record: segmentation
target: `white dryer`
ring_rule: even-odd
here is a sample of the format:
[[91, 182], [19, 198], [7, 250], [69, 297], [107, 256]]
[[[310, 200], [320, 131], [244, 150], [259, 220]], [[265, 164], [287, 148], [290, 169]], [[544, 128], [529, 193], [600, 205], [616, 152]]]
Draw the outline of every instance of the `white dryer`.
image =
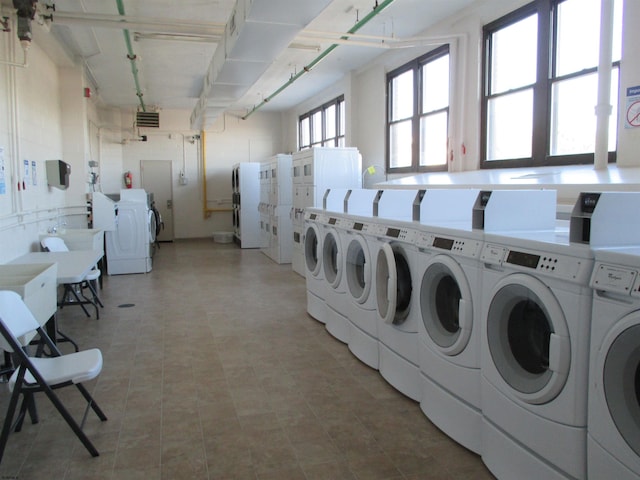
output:
[[594, 479], [637, 480], [640, 476], [640, 247], [628, 247], [623, 249], [595, 251], [595, 265], [591, 281], [594, 290], [590, 356], [587, 456], [588, 477]]
[[309, 315], [324, 324], [326, 315], [325, 310], [325, 285], [322, 266], [322, 224], [324, 221], [324, 215], [321, 210], [313, 209], [306, 209], [304, 215], [303, 234], [302, 245], [303, 243], [304, 262], [307, 293], [307, 311]]
[[116, 225], [115, 230], [106, 232], [105, 239], [107, 263], [107, 270], [110, 275], [137, 273], [146, 273], [152, 271], [152, 256], [155, 231], [151, 220], [154, 215], [147, 202], [147, 193], [142, 189], [121, 190], [120, 199], [116, 207]]
[[505, 236], [486, 234], [481, 260], [484, 264], [482, 283], [481, 356], [481, 392], [483, 417], [482, 456], [487, 467], [499, 478], [538, 478], [553, 479], [584, 478], [586, 474], [586, 436], [588, 353], [592, 296], [588, 285], [593, 265], [591, 249], [585, 245], [569, 245], [568, 230], [559, 236], [555, 231], [525, 233], [518, 239], [515, 232]]

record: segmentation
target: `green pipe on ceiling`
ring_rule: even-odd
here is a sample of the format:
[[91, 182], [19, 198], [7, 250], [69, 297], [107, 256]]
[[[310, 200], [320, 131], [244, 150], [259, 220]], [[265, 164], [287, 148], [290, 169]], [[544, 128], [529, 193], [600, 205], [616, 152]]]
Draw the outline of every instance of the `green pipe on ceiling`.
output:
[[[137, 95], [143, 112], [146, 112], [146, 107], [143, 98], [143, 94], [141, 90], [138, 74], [138, 69], [136, 63], [136, 56], [133, 51], [129, 29], [123, 29], [124, 38], [128, 53], [127, 58], [129, 59], [134, 80]], [[123, 0], [116, 0], [118, 11], [121, 16], [125, 16], [125, 8], [124, 10]]]
[[[242, 118], [244, 120], [247, 118], [296, 81], [302, 76], [307, 73], [334, 50], [340, 45], [337, 44], [332, 44], [307, 65], [299, 72], [291, 76], [289, 80], [281, 86], [274, 92], [265, 98]], [[377, 2], [373, 9], [361, 20], [356, 23], [341, 39], [346, 41], [349, 37], [349, 34], [354, 34], [366, 24], [394, 1], [395, 0], [385, 0], [379, 4]]]

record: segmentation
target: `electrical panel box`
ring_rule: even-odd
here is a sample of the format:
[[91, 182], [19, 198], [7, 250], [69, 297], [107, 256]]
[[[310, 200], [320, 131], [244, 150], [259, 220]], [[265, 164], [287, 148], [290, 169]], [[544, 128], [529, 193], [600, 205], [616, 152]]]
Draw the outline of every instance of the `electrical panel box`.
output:
[[69, 186], [69, 178], [71, 171], [70, 165], [61, 160], [46, 160], [46, 167], [47, 181], [49, 186], [61, 189], [67, 189]]

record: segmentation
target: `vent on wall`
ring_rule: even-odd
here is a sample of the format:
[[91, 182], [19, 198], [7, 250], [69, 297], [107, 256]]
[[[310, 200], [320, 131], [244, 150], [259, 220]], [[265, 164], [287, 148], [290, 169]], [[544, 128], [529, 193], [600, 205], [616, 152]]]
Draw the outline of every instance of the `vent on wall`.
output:
[[159, 128], [159, 112], [136, 112], [136, 127], [144, 127]]

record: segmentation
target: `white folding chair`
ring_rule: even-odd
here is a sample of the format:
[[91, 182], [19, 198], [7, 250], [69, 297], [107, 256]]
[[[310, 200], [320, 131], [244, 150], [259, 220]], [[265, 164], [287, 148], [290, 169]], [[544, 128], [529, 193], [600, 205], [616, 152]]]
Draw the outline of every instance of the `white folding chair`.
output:
[[[94, 267], [81, 282], [74, 284], [64, 284], [64, 292], [62, 297], [58, 304], [62, 309], [65, 305], [80, 305], [87, 316], [91, 317], [85, 306], [88, 303], [93, 305], [96, 311], [96, 318], [99, 319], [99, 310], [98, 306], [104, 307], [97, 294], [97, 281], [101, 274], [100, 270]], [[41, 239], [41, 245], [45, 251], [56, 252], [65, 252], [69, 250], [63, 239], [59, 237], [52, 236]], [[86, 297], [82, 292], [87, 287], [91, 293], [91, 298]], [[78, 290], [82, 298], [78, 295]]]
[[[90, 408], [94, 411], [100, 420], [104, 421], [108, 419], [81, 383], [94, 379], [100, 374], [103, 362], [100, 350], [93, 349], [62, 355], [16, 292], [10, 291], [0, 291], [0, 348], [13, 353], [15, 370], [9, 379], [8, 386], [12, 393], [0, 437], [0, 463], [4, 453], [10, 430], [20, 431], [25, 415], [29, 411], [33, 424], [38, 422], [35, 406], [34, 393], [44, 392], [92, 456], [98, 456], [99, 453], [82, 429]], [[88, 403], [80, 425], [76, 422], [53, 390], [75, 385]], [[32, 357], [27, 354], [26, 348], [21, 345], [17, 338], [35, 330], [51, 351], [51, 357]], [[22, 393], [23, 399], [19, 413], [14, 424], [14, 416], [19, 398]]]

